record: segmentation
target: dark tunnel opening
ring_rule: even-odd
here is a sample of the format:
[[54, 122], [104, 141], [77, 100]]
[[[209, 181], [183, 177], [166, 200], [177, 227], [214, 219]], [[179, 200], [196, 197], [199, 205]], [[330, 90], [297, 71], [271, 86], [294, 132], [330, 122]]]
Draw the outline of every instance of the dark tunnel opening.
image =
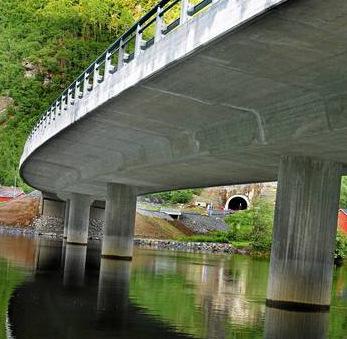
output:
[[244, 210], [248, 208], [248, 204], [246, 200], [244, 198], [240, 197], [235, 197], [231, 199], [228, 204], [228, 209], [231, 210], [235, 211]]

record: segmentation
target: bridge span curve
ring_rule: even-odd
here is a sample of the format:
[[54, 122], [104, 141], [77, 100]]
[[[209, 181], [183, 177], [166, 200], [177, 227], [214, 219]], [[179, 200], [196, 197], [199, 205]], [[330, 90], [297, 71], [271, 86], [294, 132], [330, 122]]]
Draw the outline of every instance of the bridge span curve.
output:
[[[346, 114], [345, 76], [346, 30], [341, 27], [347, 7], [342, 0], [339, 7], [326, 13], [327, 1], [231, 0], [203, 1], [208, 7], [188, 19], [188, 13], [172, 31], [164, 35], [162, 28], [152, 39], [144, 40], [146, 26], [155, 19], [157, 26], [164, 25], [159, 16], [172, 2], [164, 0], [96, 60], [53, 104], [35, 127], [24, 148], [20, 167], [21, 175], [28, 184], [48, 192], [75, 192], [105, 196], [107, 182], [117, 182], [137, 186], [142, 193], [178, 188], [272, 180], [276, 179], [280, 154], [289, 152], [338, 160], [346, 158], [345, 132], [347, 127]], [[136, 41], [134, 50], [127, 51], [132, 40]], [[318, 22], [324, 22], [324, 29], [317, 29]], [[187, 8], [187, 0], [181, 0], [182, 8]], [[186, 12], [192, 13], [193, 6]]]
[[[341, 174], [346, 173], [347, 153], [347, 42], [347, 2], [342, 0], [204, 0], [193, 6], [186, 0], [163, 0], [112, 45], [67, 88], [41, 119], [27, 140], [20, 163], [20, 175], [30, 185], [46, 192], [57, 193], [67, 199], [67, 239], [69, 243], [86, 245], [90, 203], [95, 199], [106, 199], [105, 225], [102, 252], [103, 258], [131, 260], [133, 242], [136, 195], [172, 189], [279, 180], [278, 186], [267, 306], [291, 309], [326, 311], [329, 307], [340, 182]], [[165, 22], [165, 14], [177, 5], [181, 14], [171, 22]]]

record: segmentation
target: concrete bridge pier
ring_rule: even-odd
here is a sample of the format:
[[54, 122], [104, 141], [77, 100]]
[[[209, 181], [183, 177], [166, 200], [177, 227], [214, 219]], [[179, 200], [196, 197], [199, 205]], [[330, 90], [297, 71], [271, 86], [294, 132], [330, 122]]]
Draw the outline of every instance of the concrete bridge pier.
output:
[[133, 252], [133, 243], [135, 222], [136, 206], [136, 189], [133, 187], [121, 184], [115, 184], [111, 183], [107, 185], [107, 195], [105, 215], [105, 223], [101, 257], [103, 258], [123, 260], [131, 260]]
[[282, 309], [297, 311], [327, 311], [330, 305], [333, 263], [333, 256], [337, 225], [337, 219], [342, 165], [335, 162], [305, 157], [285, 156], [281, 158], [279, 170], [277, 196], [275, 213], [270, 271], [267, 295], [267, 306]]
[[44, 192], [42, 194], [42, 207], [41, 214], [44, 216], [60, 218], [64, 218], [64, 215], [65, 203], [58, 195], [50, 193]]
[[90, 209], [90, 205], [93, 199], [89, 195], [85, 195], [76, 193], [72, 193], [70, 197], [69, 208], [68, 228], [67, 233], [67, 244], [87, 245], [88, 233], [89, 221]]

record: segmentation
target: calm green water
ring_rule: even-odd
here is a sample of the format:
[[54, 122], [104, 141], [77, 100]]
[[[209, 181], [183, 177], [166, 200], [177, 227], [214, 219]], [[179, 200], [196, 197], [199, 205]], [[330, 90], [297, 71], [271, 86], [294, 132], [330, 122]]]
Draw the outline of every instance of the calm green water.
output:
[[330, 313], [298, 313], [267, 309], [264, 304], [265, 300], [269, 261], [241, 256], [206, 255], [136, 249], [133, 262], [100, 260], [98, 244], [93, 244], [87, 249], [82, 246], [65, 246], [60, 242], [20, 238], [0, 237], [0, 313], [1, 321], [0, 338], [141, 338], [332, 338], [347, 338], [347, 266], [334, 271], [334, 285], [332, 293], [332, 307]]

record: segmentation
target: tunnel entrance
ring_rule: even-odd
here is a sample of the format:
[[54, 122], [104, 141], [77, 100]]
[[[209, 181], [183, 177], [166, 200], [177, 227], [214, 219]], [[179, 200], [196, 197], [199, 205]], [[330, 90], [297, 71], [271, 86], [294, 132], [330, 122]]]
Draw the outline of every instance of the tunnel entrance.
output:
[[249, 202], [247, 197], [238, 195], [237, 196], [233, 196], [230, 198], [228, 200], [225, 206], [225, 209], [228, 210], [236, 211], [245, 210], [249, 208]]

